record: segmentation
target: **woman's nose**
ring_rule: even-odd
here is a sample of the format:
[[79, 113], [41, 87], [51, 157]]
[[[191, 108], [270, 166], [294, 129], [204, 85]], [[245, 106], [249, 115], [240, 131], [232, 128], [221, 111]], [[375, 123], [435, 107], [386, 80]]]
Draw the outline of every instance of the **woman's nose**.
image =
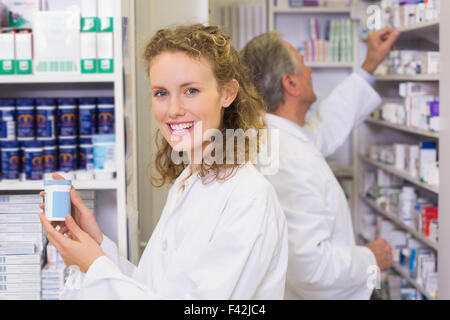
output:
[[173, 101], [171, 101], [168, 112], [170, 118], [176, 118], [185, 115], [185, 110], [181, 102], [182, 101], [176, 100], [178, 99], [173, 99]]

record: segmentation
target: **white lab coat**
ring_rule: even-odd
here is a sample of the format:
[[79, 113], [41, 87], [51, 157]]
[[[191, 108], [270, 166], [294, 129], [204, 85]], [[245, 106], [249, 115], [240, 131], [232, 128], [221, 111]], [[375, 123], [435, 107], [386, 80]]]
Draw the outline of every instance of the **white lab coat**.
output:
[[266, 176], [276, 190], [288, 222], [289, 242], [289, 260], [286, 284], [286, 299], [369, 299], [372, 290], [367, 287], [368, 267], [377, 264], [374, 255], [367, 247], [356, 246], [349, 207], [344, 192], [326, 162], [323, 156], [333, 153], [339, 145], [343, 143], [353, 128], [378, 106], [381, 100], [373, 89], [359, 74], [354, 73], [338, 86], [319, 107], [318, 111], [303, 128], [288, 120], [268, 113], [266, 118], [269, 129], [280, 129], [280, 166], [277, 174]]
[[[75, 292], [66, 286], [62, 298], [97, 299], [282, 299], [284, 295], [285, 281], [287, 265], [287, 228], [285, 218], [273, 188], [256, 169], [253, 165], [247, 164], [239, 169], [236, 174], [227, 181], [204, 184], [197, 175], [193, 175], [186, 183], [185, 191], [181, 192], [179, 188], [183, 178], [190, 172], [188, 168], [182, 173], [170, 190], [165, 208], [137, 267], [118, 255], [116, 244], [105, 237], [101, 246], [106, 255], [95, 260], [84, 276], [80, 290]], [[77, 283], [69, 279], [66, 283]]]

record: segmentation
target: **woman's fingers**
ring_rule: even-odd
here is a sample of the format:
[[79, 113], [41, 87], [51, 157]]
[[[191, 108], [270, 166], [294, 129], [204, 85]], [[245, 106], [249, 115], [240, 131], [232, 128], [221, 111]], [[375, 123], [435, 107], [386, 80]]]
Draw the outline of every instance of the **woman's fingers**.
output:
[[57, 231], [50, 223], [46, 217], [43, 213], [39, 213], [39, 217], [42, 224], [47, 233], [47, 235], [50, 241], [50, 237], [55, 241], [51, 243], [56, 246], [60, 247], [64, 242], [66, 240], [64, 236]]
[[71, 216], [72, 215], [67, 215], [66, 218], [66, 225], [69, 231], [76, 237], [81, 240], [84, 236], [85, 233], [84, 233]]

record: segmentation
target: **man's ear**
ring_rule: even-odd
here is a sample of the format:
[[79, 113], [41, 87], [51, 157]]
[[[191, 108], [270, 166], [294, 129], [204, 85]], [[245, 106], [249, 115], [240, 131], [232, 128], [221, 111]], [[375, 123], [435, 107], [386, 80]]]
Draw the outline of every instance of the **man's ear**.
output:
[[282, 85], [284, 90], [286, 94], [297, 97], [301, 94], [302, 90], [301, 86], [300, 85], [299, 77], [294, 75], [285, 74], [282, 78]]
[[222, 92], [222, 96], [221, 105], [224, 108], [228, 108], [233, 102], [236, 98], [238, 94], [239, 88], [239, 82], [235, 79], [233, 79], [227, 83], [224, 87]]

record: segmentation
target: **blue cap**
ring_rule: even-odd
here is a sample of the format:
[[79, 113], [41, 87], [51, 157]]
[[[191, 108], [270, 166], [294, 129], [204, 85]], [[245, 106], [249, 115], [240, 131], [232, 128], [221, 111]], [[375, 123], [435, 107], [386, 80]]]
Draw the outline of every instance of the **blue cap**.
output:
[[114, 98], [112, 97], [101, 97], [97, 99], [97, 103], [100, 105], [101, 104], [114, 104]]
[[23, 147], [26, 148], [42, 148], [42, 143], [43, 142], [34, 140], [32, 141], [26, 141], [23, 143]]
[[49, 98], [38, 98], [40, 99], [36, 99], [36, 106], [55, 106], [55, 99]]
[[1, 142], [1, 148], [17, 148], [17, 149], [19, 148], [19, 144], [18, 141], [3, 141], [5, 142]]
[[70, 180], [64, 180], [60, 179], [62, 180], [45, 180], [44, 182], [44, 186], [70, 186], [72, 185], [72, 181]]
[[436, 143], [434, 142], [422, 142], [421, 145], [421, 149], [436, 149]]
[[79, 105], [95, 105], [96, 103], [96, 98], [80, 98], [79, 101]]
[[94, 144], [97, 143], [104, 143], [115, 142], [115, 134], [97, 134], [99, 135], [94, 135], [92, 136], [92, 140]]
[[75, 106], [76, 104], [76, 99], [74, 98], [62, 98], [58, 99], [58, 105], [61, 106]]
[[15, 105], [15, 101], [12, 99], [0, 99], [0, 107], [14, 107]]
[[17, 99], [16, 102], [16, 106], [19, 107], [34, 107], [34, 99]]

